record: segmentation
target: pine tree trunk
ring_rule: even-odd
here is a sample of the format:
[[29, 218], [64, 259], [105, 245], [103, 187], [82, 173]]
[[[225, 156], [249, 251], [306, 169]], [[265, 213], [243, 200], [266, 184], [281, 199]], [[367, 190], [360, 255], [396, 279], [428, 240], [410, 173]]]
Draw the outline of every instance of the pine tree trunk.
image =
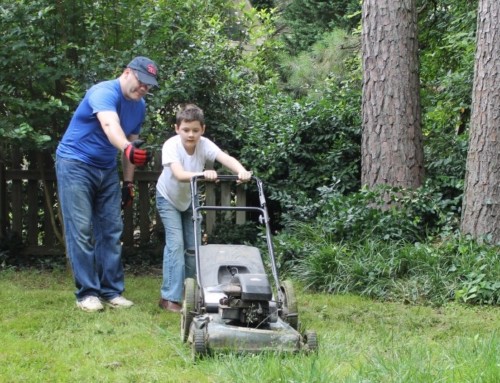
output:
[[464, 234], [469, 234], [478, 239], [483, 239], [486, 235], [495, 243], [500, 243], [500, 92], [500, 2], [496, 0], [479, 0], [477, 27], [477, 39], [472, 100], [472, 112], [468, 153], [467, 160], [461, 229]]
[[422, 185], [424, 175], [419, 90], [418, 55], [417, 22], [416, 0], [364, 0], [362, 12], [363, 90], [362, 103], [362, 184], [370, 187], [381, 184], [411, 188], [416, 188]]

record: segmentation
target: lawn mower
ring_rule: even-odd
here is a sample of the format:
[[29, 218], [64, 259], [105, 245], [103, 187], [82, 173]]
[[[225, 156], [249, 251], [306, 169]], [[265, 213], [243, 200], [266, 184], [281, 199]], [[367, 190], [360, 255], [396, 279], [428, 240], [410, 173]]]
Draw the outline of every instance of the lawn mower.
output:
[[[260, 206], [209, 206], [199, 204], [198, 185], [201, 181], [205, 181], [203, 176], [196, 176], [191, 179], [193, 222], [195, 226], [195, 252], [196, 278], [185, 278], [181, 318], [181, 341], [190, 343], [194, 359], [219, 352], [255, 353], [262, 352], [315, 352], [318, 347], [317, 334], [313, 331], [299, 332], [299, 321], [297, 303], [292, 283], [289, 279], [280, 283], [273, 249], [268, 211], [261, 180], [253, 176], [250, 182], [256, 184]], [[266, 272], [260, 250], [254, 246], [239, 244], [202, 244], [199, 232], [196, 228], [201, 222], [201, 212], [210, 210], [221, 211], [246, 211], [258, 213], [259, 223], [265, 226], [266, 238], [270, 272]], [[238, 182], [237, 176], [223, 175], [218, 177], [218, 182]], [[268, 273], [274, 285], [269, 282]]]

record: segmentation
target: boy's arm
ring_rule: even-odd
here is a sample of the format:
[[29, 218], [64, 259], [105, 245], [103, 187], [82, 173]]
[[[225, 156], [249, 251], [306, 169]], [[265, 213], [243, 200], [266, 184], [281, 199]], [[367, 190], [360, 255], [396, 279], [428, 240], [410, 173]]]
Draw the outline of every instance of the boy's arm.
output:
[[189, 182], [193, 176], [204, 176], [208, 180], [217, 180], [217, 175], [216, 171], [212, 170], [206, 170], [202, 172], [193, 172], [184, 170], [182, 164], [178, 162], [174, 162], [170, 164], [170, 168], [175, 178], [180, 182]]
[[[171, 170], [175, 178], [180, 182], [189, 182], [192, 177], [197, 175], [202, 176], [208, 180], [217, 180], [217, 172], [214, 170], [206, 170], [202, 172], [193, 172], [184, 170], [182, 164], [178, 162], [174, 162], [170, 164]], [[252, 175], [252, 172], [246, 170], [240, 162], [234, 158], [225, 153], [221, 151], [217, 156], [216, 160], [234, 173], [238, 175], [238, 178], [242, 181], [249, 181]]]
[[222, 151], [217, 155], [216, 160], [235, 174], [237, 174], [239, 179], [242, 181], [249, 181], [252, 175], [252, 172], [246, 170], [242, 164], [238, 160], [233, 157]]

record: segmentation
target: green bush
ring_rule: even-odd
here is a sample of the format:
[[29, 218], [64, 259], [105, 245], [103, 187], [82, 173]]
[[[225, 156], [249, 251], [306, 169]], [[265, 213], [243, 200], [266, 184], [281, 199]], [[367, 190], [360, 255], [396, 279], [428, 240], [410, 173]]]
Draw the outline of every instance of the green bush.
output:
[[243, 144], [239, 158], [258, 176], [266, 181], [266, 190], [270, 201], [279, 204], [273, 207], [276, 212], [286, 211], [300, 205], [309, 205], [309, 200], [316, 201], [319, 197], [317, 189], [325, 185], [329, 186], [338, 182], [338, 188], [347, 193], [358, 189], [360, 176], [360, 120], [355, 98], [360, 96], [359, 89], [350, 82], [334, 85], [326, 92], [324, 98], [316, 100], [296, 100], [280, 92], [275, 82], [269, 82], [262, 86], [255, 86], [248, 90], [253, 93], [252, 102], [246, 104], [241, 114], [246, 123], [238, 128], [236, 136]]
[[500, 304], [500, 258], [498, 246], [490, 246], [459, 235], [453, 236], [439, 242], [415, 243], [396, 241], [369, 240], [351, 243], [347, 241], [338, 242], [328, 233], [308, 225], [303, 225], [296, 232], [279, 235], [275, 242], [276, 251], [282, 273], [290, 275], [304, 283], [305, 287], [315, 291], [334, 293], [354, 293], [383, 300], [425, 304], [440, 305], [448, 301], [455, 300], [463, 303], [496, 305]]
[[[338, 183], [332, 186], [318, 188], [319, 198], [314, 200], [303, 196], [297, 198], [297, 205], [287, 204], [288, 210], [283, 216], [282, 220], [286, 227], [293, 227], [299, 222], [308, 222], [320, 232], [326, 233], [336, 241], [353, 241], [358, 242], [366, 239], [381, 240], [385, 241], [392, 240], [412, 242], [423, 241], [430, 237], [445, 233], [452, 233], [458, 229], [461, 198], [452, 199], [445, 199], [440, 191], [427, 185], [415, 190], [382, 186], [371, 189], [364, 188], [357, 192], [345, 195], [342, 190], [337, 190]], [[385, 206], [388, 201], [389, 208]]]
[[324, 33], [336, 28], [341, 28], [349, 31], [357, 27], [360, 20], [360, 13], [361, 9], [359, 0], [324, 1], [306, 0], [293, 0], [286, 2], [281, 11], [282, 18], [281, 23], [285, 24], [287, 28], [287, 33], [283, 33], [281, 37], [285, 42], [288, 50], [293, 54], [306, 50], [313, 44], [320, 39]]
[[470, 119], [475, 43], [477, 4], [466, 0], [440, 0], [441, 6], [431, 7], [423, 7], [419, 15], [420, 69], [422, 115], [422, 127], [425, 140], [425, 164], [426, 176], [433, 181], [434, 185], [439, 185], [446, 198], [455, 198], [462, 193], [467, 153], [468, 134]]
[[261, 229], [257, 223], [249, 221], [243, 224], [234, 224], [234, 222], [227, 221], [218, 223], [213, 233], [208, 238], [208, 243], [213, 244], [242, 244], [257, 245], [259, 241], [259, 234], [261, 233]]

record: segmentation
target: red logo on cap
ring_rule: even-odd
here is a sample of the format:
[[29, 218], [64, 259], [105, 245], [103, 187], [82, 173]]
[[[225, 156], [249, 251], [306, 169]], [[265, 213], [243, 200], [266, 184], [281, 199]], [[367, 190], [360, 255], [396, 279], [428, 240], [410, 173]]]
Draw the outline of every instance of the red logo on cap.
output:
[[151, 74], [155, 76], [157, 75], [157, 70], [155, 66], [151, 64], [148, 64], [147, 67], [147, 71]]

